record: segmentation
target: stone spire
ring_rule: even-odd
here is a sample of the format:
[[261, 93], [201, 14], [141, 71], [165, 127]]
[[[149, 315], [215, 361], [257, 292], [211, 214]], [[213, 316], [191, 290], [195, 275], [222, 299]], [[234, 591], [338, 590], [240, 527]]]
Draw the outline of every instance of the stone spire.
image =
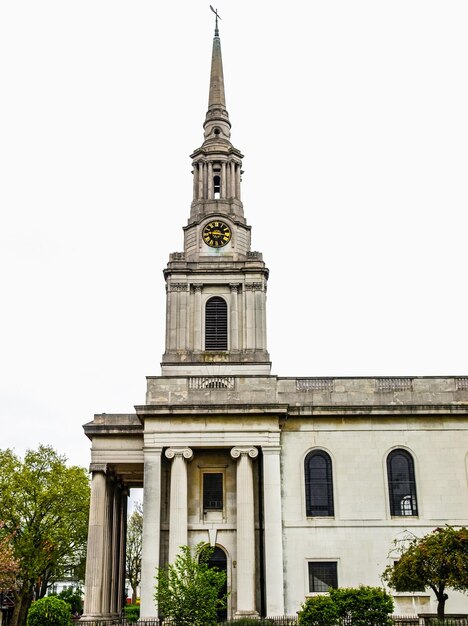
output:
[[216, 26], [213, 42], [210, 80], [208, 109], [204, 125], [205, 135], [205, 140], [210, 138], [230, 138], [230, 126], [229, 115], [226, 108], [226, 103], [224, 85], [223, 66], [222, 62], [221, 45], [218, 28]]
[[194, 191], [189, 224], [198, 223], [208, 215], [219, 214], [226, 215], [245, 223], [241, 195], [242, 153], [233, 146], [230, 139], [231, 133], [231, 125], [226, 107], [221, 46], [217, 21], [219, 17], [214, 9], [216, 16], [216, 25], [213, 42], [208, 103], [208, 108], [203, 126], [204, 130], [204, 141], [200, 148], [196, 149], [191, 156], [193, 160]]

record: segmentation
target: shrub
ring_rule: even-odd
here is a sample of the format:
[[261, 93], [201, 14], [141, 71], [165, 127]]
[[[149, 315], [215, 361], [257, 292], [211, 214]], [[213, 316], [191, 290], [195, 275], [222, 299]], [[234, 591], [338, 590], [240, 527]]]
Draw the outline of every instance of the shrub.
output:
[[338, 622], [339, 611], [336, 604], [329, 595], [324, 595], [322, 596], [316, 596], [307, 598], [298, 614], [298, 621], [301, 626], [335, 626]]
[[71, 622], [71, 614], [70, 605], [66, 602], [54, 596], [48, 596], [34, 602], [29, 609], [27, 620], [27, 626], [70, 626]]
[[80, 614], [83, 608], [82, 593], [80, 589], [65, 589], [60, 592], [57, 597], [62, 600], [63, 600], [69, 604], [71, 608], [72, 614]]
[[329, 593], [331, 599], [336, 606], [340, 617], [353, 622], [353, 626], [387, 626], [392, 624], [389, 614], [393, 611], [394, 605], [392, 597], [383, 589], [378, 587], [373, 587], [361, 586], [358, 588], [347, 588], [331, 589]]
[[124, 616], [129, 623], [134, 623], [138, 621], [140, 614], [140, 606], [137, 604], [130, 604], [125, 606], [123, 610], [124, 614]]

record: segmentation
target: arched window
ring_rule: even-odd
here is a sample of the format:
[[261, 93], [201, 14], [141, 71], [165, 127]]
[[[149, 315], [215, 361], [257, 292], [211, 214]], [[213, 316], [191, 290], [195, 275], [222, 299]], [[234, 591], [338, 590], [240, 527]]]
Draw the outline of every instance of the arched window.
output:
[[215, 200], [220, 198], [221, 184], [221, 179], [219, 175], [215, 175], [213, 178], [214, 196]]
[[387, 466], [390, 508], [391, 516], [414, 516], [418, 515], [414, 466], [414, 462], [412, 456], [405, 450], [398, 449], [391, 451], [387, 458]]
[[227, 350], [228, 346], [227, 337], [227, 305], [224, 299], [220, 297], [212, 297], [207, 301], [205, 311], [205, 350]]
[[304, 464], [305, 480], [306, 510], [306, 515], [310, 517], [334, 516], [332, 465], [330, 456], [324, 450], [313, 450], [306, 456]]

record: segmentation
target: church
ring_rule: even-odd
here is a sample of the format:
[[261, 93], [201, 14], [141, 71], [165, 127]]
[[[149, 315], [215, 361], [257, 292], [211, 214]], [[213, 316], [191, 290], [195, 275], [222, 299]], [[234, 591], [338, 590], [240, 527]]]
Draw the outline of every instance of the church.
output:
[[[183, 251], [171, 253], [164, 274], [167, 295], [165, 347], [160, 375], [148, 377], [145, 404], [136, 406], [133, 414], [99, 414], [83, 428], [91, 443], [91, 501], [83, 621], [116, 617], [124, 604], [127, 501], [131, 488], [143, 488], [144, 517], [141, 592], [141, 620], [158, 618], [154, 597], [156, 568], [173, 561], [180, 547], [205, 542], [213, 547], [212, 563], [227, 572], [228, 618], [294, 615], [307, 596], [325, 592], [331, 587], [381, 586], [381, 573], [398, 557], [392, 550], [393, 542], [411, 535], [421, 536], [444, 524], [468, 525], [468, 377], [325, 378], [281, 377], [272, 374], [266, 329], [268, 270], [261, 252], [251, 250], [251, 230], [242, 205], [242, 152], [231, 143], [231, 123], [226, 104], [220, 39], [217, 20], [212, 52], [208, 107], [203, 127], [203, 142], [192, 154], [193, 196], [187, 221], [183, 229]], [[394, 593], [396, 615], [436, 612], [435, 598], [428, 590], [415, 593]], [[450, 591], [447, 613], [468, 612], [468, 598]]]

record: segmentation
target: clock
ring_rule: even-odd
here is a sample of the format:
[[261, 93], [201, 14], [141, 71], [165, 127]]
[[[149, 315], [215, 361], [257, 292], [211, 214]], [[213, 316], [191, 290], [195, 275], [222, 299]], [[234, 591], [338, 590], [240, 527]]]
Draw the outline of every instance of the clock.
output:
[[232, 233], [230, 227], [225, 223], [217, 219], [206, 224], [202, 232], [203, 241], [210, 247], [217, 248], [225, 246], [231, 239]]

